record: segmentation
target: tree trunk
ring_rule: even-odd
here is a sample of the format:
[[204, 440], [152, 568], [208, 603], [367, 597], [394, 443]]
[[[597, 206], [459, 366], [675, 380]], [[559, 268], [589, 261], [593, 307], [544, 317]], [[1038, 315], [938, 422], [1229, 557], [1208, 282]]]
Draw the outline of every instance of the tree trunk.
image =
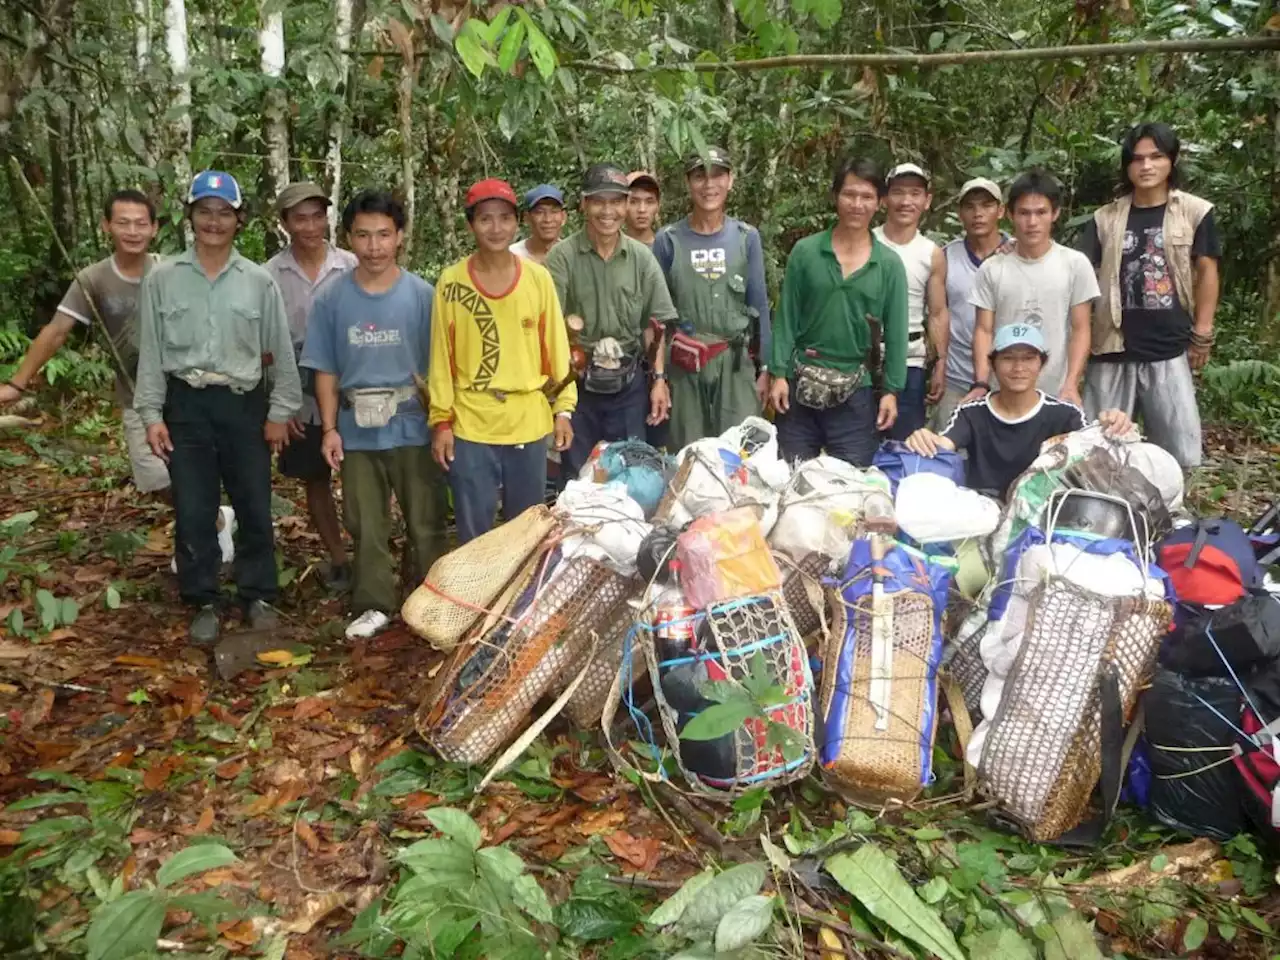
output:
[[191, 178], [190, 154], [192, 147], [191, 88], [189, 66], [188, 39], [185, 0], [164, 0], [165, 38], [171, 76], [169, 108], [172, 116], [169, 126], [168, 156], [173, 167], [174, 177], [184, 192]]
[[402, 187], [406, 217], [403, 251], [406, 262], [412, 253], [416, 218], [416, 161], [417, 151], [413, 133], [413, 93], [418, 71], [417, 60], [415, 53], [413, 31], [394, 17], [387, 21], [392, 38], [400, 49], [402, 55], [397, 97], [397, 109], [401, 147]]
[[[67, 108], [60, 111], [50, 110], [46, 122], [48, 149], [50, 164], [50, 210], [53, 224], [59, 238], [68, 250], [76, 246], [76, 234], [72, 194], [74, 190], [74, 172], [70, 164], [74, 151], [69, 137], [70, 123]], [[51, 264], [58, 271], [69, 272], [72, 266], [63, 255], [57, 238], [51, 238], [48, 256]]]
[[[326, 160], [326, 177], [330, 186], [331, 203], [328, 212], [331, 236], [336, 238], [339, 213], [342, 196], [342, 150], [346, 124], [345, 107], [340, 107], [335, 110], [329, 126], [329, 142]], [[335, 0], [334, 8], [335, 22], [335, 38], [339, 62], [338, 99], [342, 100], [349, 81], [350, 67], [350, 49], [353, 31], [353, 0]]]
[[[266, 194], [271, 202], [276, 198], [289, 182], [289, 133], [287, 121], [288, 104], [284, 86], [285, 56], [285, 44], [283, 12], [266, 13], [264, 4], [262, 28], [259, 35], [261, 51], [261, 69], [267, 84], [263, 111], [264, 137], [267, 150], [264, 167]], [[267, 239], [268, 254], [272, 254], [283, 245], [284, 239], [279, 222], [274, 221], [273, 230]]]
[[[1270, 344], [1280, 343], [1280, 247], [1273, 243], [1267, 269], [1263, 323], [1264, 339]], [[1276, 218], [1280, 216], [1280, 99], [1273, 97], [1271, 101], [1271, 121], [1273, 136], [1272, 172], [1270, 178], [1272, 229], [1269, 234], [1276, 236]], [[1267, 22], [1272, 22], [1275, 13], [1280, 13], [1280, 0], [1274, 0], [1271, 7], [1273, 15]], [[1280, 51], [1272, 55], [1273, 71], [1280, 68]], [[1266, 30], [1267, 36], [1279, 36], [1280, 30]]]
[[152, 23], [151, 0], [133, 0], [133, 4], [135, 23], [135, 59], [139, 74], [144, 73], [150, 61], [151, 51], [151, 31]]

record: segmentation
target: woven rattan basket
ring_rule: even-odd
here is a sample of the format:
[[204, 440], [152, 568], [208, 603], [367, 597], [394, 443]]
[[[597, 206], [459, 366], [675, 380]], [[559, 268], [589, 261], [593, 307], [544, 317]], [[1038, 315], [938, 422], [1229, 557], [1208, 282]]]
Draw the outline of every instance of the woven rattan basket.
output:
[[[588, 637], [594, 632], [597, 638], [594, 657], [587, 666], [585, 676], [565, 705], [564, 712], [578, 726], [586, 729], [599, 728], [605, 703], [621, 663], [626, 635], [633, 625], [634, 616], [628, 603], [642, 594], [645, 585], [640, 580], [616, 575], [605, 581], [572, 628], [574, 632], [584, 631]], [[575, 679], [579, 670], [572, 667], [556, 679], [551, 690], [558, 695]], [[589, 643], [583, 644], [584, 656], [589, 649]]]
[[985, 790], [1000, 803], [1001, 814], [1033, 840], [1046, 843], [1059, 837], [1082, 822], [1101, 772], [1101, 673], [1108, 668], [1118, 676], [1121, 702], [1126, 722], [1132, 717], [1138, 694], [1153, 670], [1159, 646], [1170, 622], [1171, 610], [1167, 603], [1137, 598], [1113, 598], [1096, 595], [1058, 576], [1035, 587], [1030, 595], [1026, 629], [985, 742], [978, 773]]
[[418, 732], [447, 760], [475, 764], [485, 761], [523, 728], [536, 701], [579, 662], [590, 641], [591, 630], [572, 629], [608, 585], [622, 578], [595, 560], [580, 558], [563, 562], [550, 571], [537, 558], [523, 569], [518, 596], [505, 608], [506, 618], [484, 633], [472, 637], [453, 651], [426, 695], [415, 719]]
[[831, 590], [834, 624], [823, 659], [822, 706], [823, 728], [822, 764], [826, 780], [851, 802], [878, 807], [891, 800], [908, 801], [917, 795], [931, 776], [931, 753], [936, 727], [937, 674], [939, 654], [934, 639], [934, 607], [929, 594], [902, 590], [886, 598], [892, 605], [892, 676], [887, 708], [883, 713], [871, 701], [873, 620], [871, 596], [864, 595], [851, 604], [840, 590]]
[[831, 565], [829, 558], [817, 552], [806, 554], [799, 563], [791, 562], [775, 552], [782, 575], [782, 595], [801, 638], [808, 642], [821, 632], [824, 611], [819, 608], [826, 603], [825, 592], [821, 584], [821, 578]]
[[557, 528], [558, 522], [547, 507], [539, 505], [451, 552], [434, 563], [423, 584], [417, 587], [403, 603], [401, 616], [411, 629], [439, 651], [450, 651], [474, 627], [485, 609], [489, 608], [526, 563], [529, 557]]

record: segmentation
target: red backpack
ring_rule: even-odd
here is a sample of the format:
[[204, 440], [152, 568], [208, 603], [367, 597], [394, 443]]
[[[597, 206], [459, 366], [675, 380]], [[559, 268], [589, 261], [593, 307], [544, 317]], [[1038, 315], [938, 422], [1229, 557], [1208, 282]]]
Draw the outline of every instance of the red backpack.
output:
[[1167, 573], [1179, 603], [1210, 606], [1231, 604], [1262, 583], [1262, 574], [1250, 538], [1237, 523], [1223, 518], [1201, 519], [1175, 531], [1158, 544], [1157, 563]]

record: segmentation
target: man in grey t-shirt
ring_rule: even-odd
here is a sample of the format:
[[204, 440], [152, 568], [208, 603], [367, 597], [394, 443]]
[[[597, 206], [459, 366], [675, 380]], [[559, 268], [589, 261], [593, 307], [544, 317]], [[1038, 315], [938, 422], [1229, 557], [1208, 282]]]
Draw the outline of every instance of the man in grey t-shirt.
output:
[[1017, 177], [1009, 190], [1009, 208], [1014, 222], [1015, 252], [990, 258], [979, 269], [970, 299], [976, 310], [973, 353], [975, 381], [967, 399], [978, 399], [988, 391], [991, 350], [995, 328], [1015, 323], [1039, 327], [1047, 346], [1049, 360], [1039, 378], [1040, 387], [1048, 394], [1080, 406], [1080, 383], [1090, 351], [1091, 303], [1100, 293], [1091, 263], [1082, 253], [1054, 242], [1051, 229], [1060, 214], [1061, 186], [1051, 174], [1035, 169]]
[[147, 251], [158, 230], [153, 203], [144, 193], [127, 189], [114, 192], [106, 202], [100, 229], [112, 240], [113, 254], [81, 270], [66, 292], [54, 316], [35, 338], [8, 384], [0, 385], [0, 407], [16, 401], [28, 388], [30, 382], [61, 347], [77, 324], [92, 325], [100, 318], [125, 367], [116, 376], [116, 400], [120, 405], [135, 487], [144, 494], [166, 491], [170, 485], [168, 469], [147, 445], [145, 428], [133, 408], [132, 382], [136, 374], [138, 350], [137, 311], [140, 284], [155, 258]]

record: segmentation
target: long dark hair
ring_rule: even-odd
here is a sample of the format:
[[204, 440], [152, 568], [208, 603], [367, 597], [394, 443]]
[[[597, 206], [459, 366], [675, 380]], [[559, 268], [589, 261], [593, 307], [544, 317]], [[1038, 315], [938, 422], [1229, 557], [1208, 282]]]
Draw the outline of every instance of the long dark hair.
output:
[[1148, 122], [1132, 126], [1120, 142], [1121, 150], [1119, 188], [1121, 194], [1133, 193], [1134, 187], [1128, 175], [1128, 167], [1133, 162], [1137, 144], [1143, 139], [1151, 139], [1159, 151], [1170, 159], [1171, 167], [1168, 182], [1169, 188], [1177, 188], [1180, 182], [1177, 164], [1180, 151], [1180, 141], [1173, 129], [1167, 124], [1156, 122]]

